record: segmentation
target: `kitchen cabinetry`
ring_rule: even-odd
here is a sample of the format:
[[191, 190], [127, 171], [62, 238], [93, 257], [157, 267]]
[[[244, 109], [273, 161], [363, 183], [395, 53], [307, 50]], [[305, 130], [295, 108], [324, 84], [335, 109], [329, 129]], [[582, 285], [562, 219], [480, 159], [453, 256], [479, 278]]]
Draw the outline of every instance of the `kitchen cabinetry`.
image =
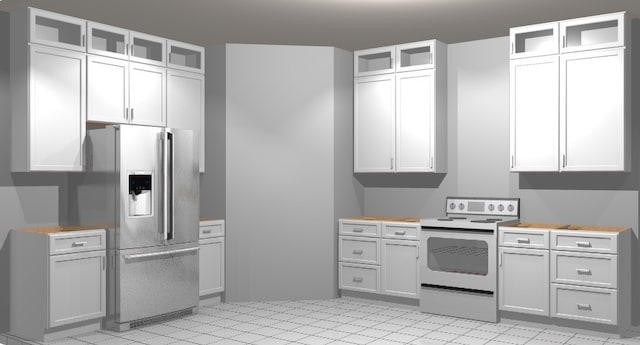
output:
[[199, 246], [200, 244], [199, 259], [200, 274], [199, 281], [199, 294], [201, 298], [224, 291], [225, 260], [225, 224], [224, 220], [200, 220], [200, 235]]
[[[84, 52], [85, 50], [86, 31], [85, 20], [52, 12], [31, 8], [25, 8], [14, 11], [13, 20], [17, 26], [20, 26], [21, 35], [28, 32], [28, 39], [24, 36], [24, 42], [28, 41], [31, 43]], [[28, 31], [25, 30], [25, 26], [28, 26]]]
[[446, 44], [433, 40], [398, 45], [364, 50], [354, 52], [354, 172], [446, 172]]
[[628, 53], [625, 48], [625, 13], [610, 14], [511, 29], [511, 104], [510, 108], [511, 130], [511, 171], [625, 171], [629, 170], [630, 140], [629, 111], [629, 81], [624, 78], [628, 66]]
[[[27, 44], [11, 37], [11, 48], [12, 122], [12, 171], [83, 171], [84, 147], [86, 109], [85, 104], [86, 59], [85, 54], [73, 51]], [[12, 16], [12, 25], [16, 24]]]
[[[61, 231], [57, 228], [14, 230], [11, 235], [11, 282], [10, 333], [21, 338], [38, 341], [49, 341], [60, 337], [87, 332], [87, 326], [97, 329], [106, 310], [106, 273], [105, 230]], [[78, 331], [72, 331], [77, 326]]]
[[197, 136], [200, 144], [199, 157], [199, 162], [200, 172], [204, 172], [205, 168], [205, 129], [205, 79], [203, 74], [192, 73], [179, 70], [167, 69], [167, 127], [193, 130]]
[[419, 250], [418, 235], [421, 227], [417, 221], [404, 221], [400, 219], [390, 219], [382, 221], [378, 218], [374, 220], [359, 218], [355, 219], [339, 219], [339, 289], [358, 291], [415, 299], [419, 298], [418, 260]]
[[530, 314], [549, 316], [549, 236], [548, 231], [540, 230], [510, 228], [500, 227], [499, 232], [499, 286], [499, 310], [520, 312]]
[[499, 297], [501, 310], [540, 315], [547, 315], [553, 318], [583, 321], [609, 325], [612, 332], [625, 333], [630, 324], [631, 282], [631, 231], [627, 228], [563, 225], [519, 224], [514, 226], [500, 227], [500, 256]]

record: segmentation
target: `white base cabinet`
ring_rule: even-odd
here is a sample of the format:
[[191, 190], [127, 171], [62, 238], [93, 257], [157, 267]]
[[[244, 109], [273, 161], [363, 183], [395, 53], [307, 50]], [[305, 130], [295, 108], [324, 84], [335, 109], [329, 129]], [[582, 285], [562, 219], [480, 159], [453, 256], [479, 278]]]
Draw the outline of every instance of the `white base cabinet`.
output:
[[[40, 341], [48, 341], [61, 337], [86, 332], [85, 325], [92, 323], [99, 324], [106, 311], [106, 257], [105, 230], [91, 230], [63, 232], [55, 230], [26, 229], [12, 231], [11, 235], [10, 326], [10, 334], [29, 340]], [[74, 333], [74, 326], [79, 330]]]
[[630, 326], [631, 318], [631, 230], [626, 228], [580, 226], [553, 224], [549, 225], [535, 224], [521, 224], [499, 228], [499, 310], [530, 314], [548, 316], [553, 318], [583, 321], [615, 326], [615, 332], [625, 334]]
[[199, 256], [199, 294], [201, 298], [210, 295], [222, 292], [224, 291], [225, 281], [224, 279], [225, 275], [225, 224], [224, 220], [202, 220], [200, 223], [200, 238], [199, 243], [200, 247]]
[[418, 264], [419, 248], [418, 236], [420, 229], [419, 223], [413, 222], [371, 220], [361, 219], [339, 219], [339, 289], [357, 291], [415, 299], [419, 299], [419, 268]]

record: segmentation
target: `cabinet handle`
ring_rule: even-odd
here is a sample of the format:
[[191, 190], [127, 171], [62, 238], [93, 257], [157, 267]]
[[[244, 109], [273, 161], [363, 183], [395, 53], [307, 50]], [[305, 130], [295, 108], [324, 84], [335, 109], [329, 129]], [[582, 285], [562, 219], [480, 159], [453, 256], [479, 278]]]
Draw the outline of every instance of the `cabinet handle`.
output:
[[213, 231], [210, 229], [206, 230], [203, 230], [203, 233], [205, 234], [209, 234]]
[[356, 282], [362, 282], [363, 280], [363, 278], [361, 277], [353, 277], [353, 281]]
[[131, 121], [135, 120], [134, 119], [134, 108], [131, 108]]
[[78, 247], [86, 245], [88, 243], [85, 241], [77, 241], [79, 242], [74, 242], [72, 243], [72, 247]]
[[566, 37], [567, 36], [563, 35], [562, 40], [562, 48], [566, 48]]
[[502, 267], [503, 255], [503, 253], [500, 253], [499, 258], [499, 267]]
[[577, 241], [576, 244], [579, 247], [592, 247], [591, 243], [587, 241]]
[[580, 268], [576, 269], [576, 270], [579, 275], [582, 274], [587, 275], [591, 275], [591, 270], [589, 269], [581, 269]]
[[590, 304], [582, 303], [576, 303], [577, 308], [581, 310], [592, 310], [592, 308]]
[[106, 259], [103, 255], [102, 260], [102, 269], [104, 272], [105, 268], [105, 263]]
[[82, 38], [82, 47], [85, 47], [85, 36], [83, 33]]
[[430, 159], [430, 168], [433, 169], [434, 167], [434, 159], [432, 156]]
[[406, 231], [402, 230], [403, 231], [395, 231], [395, 235], [405, 235]]
[[129, 55], [129, 44], [125, 44], [125, 55]]
[[360, 233], [364, 231], [363, 230], [362, 228], [354, 228], [353, 231], [354, 232]]
[[129, 108], [126, 108], [125, 112], [125, 116], [124, 116], [127, 121], [129, 117]]
[[566, 154], [563, 154], [562, 163], [563, 168], [566, 167], [567, 163]]
[[516, 239], [517, 243], [526, 243], [526, 244], [530, 243], [530, 239], [528, 238], [518, 238]]
[[511, 155], [511, 168], [514, 168], [514, 155]]
[[359, 250], [353, 250], [353, 254], [359, 255], [363, 254], [363, 250], [361, 249]]
[[516, 45], [512, 42], [511, 45], [511, 53], [514, 54], [515, 50], [514, 46]]
[[390, 170], [393, 170], [394, 168], [394, 159], [392, 158], [390, 158]]

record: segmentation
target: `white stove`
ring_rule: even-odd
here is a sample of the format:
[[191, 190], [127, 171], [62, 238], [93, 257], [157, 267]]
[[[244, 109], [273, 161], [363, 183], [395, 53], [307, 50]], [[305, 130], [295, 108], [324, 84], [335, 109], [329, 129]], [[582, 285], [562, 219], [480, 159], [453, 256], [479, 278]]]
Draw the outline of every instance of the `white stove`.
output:
[[497, 238], [498, 226], [516, 223], [519, 219], [519, 199], [473, 198], [447, 197], [446, 202], [446, 215], [442, 217], [421, 219], [422, 230], [420, 237], [420, 271], [421, 291], [420, 310], [425, 312], [497, 322]]

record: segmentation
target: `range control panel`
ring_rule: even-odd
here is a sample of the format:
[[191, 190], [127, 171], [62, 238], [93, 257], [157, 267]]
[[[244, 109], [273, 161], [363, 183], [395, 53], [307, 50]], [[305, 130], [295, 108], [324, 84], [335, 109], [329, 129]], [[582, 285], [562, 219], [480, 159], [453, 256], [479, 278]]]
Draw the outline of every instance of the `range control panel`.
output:
[[446, 200], [446, 214], [458, 214], [491, 215], [498, 215], [519, 217], [519, 198], [513, 198], [496, 199], [490, 198], [472, 198], [448, 197]]

